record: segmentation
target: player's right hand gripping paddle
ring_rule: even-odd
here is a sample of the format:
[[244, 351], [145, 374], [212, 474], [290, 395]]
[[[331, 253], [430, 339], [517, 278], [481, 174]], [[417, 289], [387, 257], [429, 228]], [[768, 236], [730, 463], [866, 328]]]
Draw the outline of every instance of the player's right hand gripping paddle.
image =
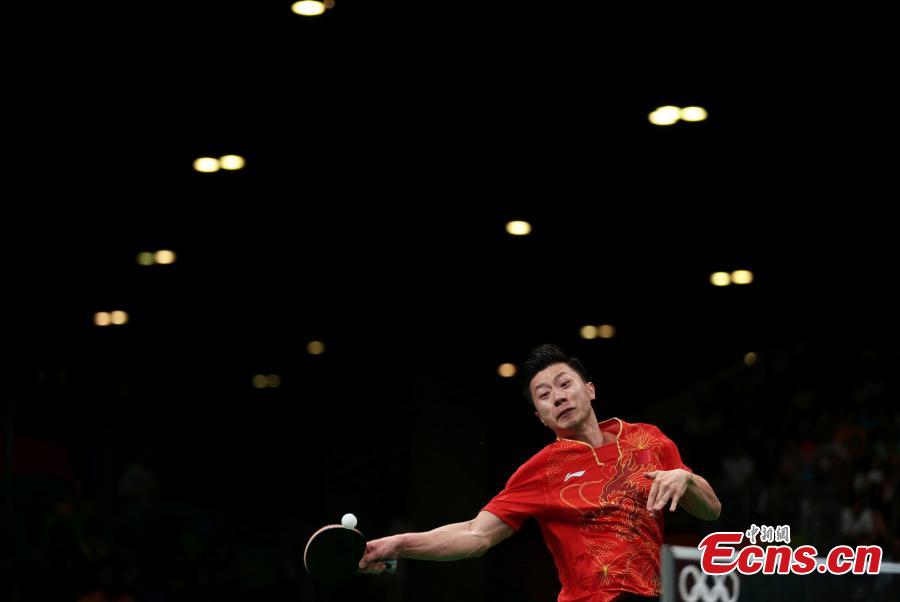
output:
[[[366, 542], [362, 533], [356, 529], [346, 528], [341, 525], [328, 525], [318, 530], [309, 538], [304, 553], [304, 564], [307, 571], [314, 577], [323, 581], [336, 582], [351, 578], [359, 573], [359, 562], [362, 558], [366, 549]], [[396, 560], [386, 560], [387, 568], [385, 572], [393, 572], [396, 568]]]

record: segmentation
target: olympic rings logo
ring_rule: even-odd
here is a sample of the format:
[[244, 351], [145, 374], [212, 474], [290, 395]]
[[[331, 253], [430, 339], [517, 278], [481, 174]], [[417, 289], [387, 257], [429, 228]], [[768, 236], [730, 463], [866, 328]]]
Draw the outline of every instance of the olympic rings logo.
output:
[[[723, 575], [708, 575], [701, 572], [695, 565], [687, 565], [679, 572], [678, 585], [680, 597], [685, 602], [697, 602], [701, 599], [705, 602], [737, 602], [739, 595], [739, 579], [734, 571]], [[693, 577], [693, 585], [688, 590], [689, 578]], [[727, 578], [731, 583], [730, 593], [725, 582]], [[708, 579], [712, 579], [712, 587], [708, 583]]]

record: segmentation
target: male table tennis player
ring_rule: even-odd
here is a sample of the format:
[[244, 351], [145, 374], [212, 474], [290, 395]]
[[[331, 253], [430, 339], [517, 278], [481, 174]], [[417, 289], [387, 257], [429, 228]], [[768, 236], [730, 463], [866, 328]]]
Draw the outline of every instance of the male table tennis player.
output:
[[702, 520], [716, 520], [722, 508], [710, 484], [683, 464], [677, 446], [656, 426], [611, 418], [598, 423], [592, 405], [596, 391], [580, 361], [553, 345], [535, 347], [524, 365], [525, 396], [533, 403], [536, 416], [558, 436], [513, 473], [506, 486], [470, 521], [446, 525], [428, 532], [398, 534], [368, 542], [359, 570], [370, 573], [382, 573], [386, 559], [451, 560], [476, 557], [515, 533], [529, 516], [536, 519], [556, 565], [562, 586], [558, 602], [600, 602], [656, 599], [660, 594], [659, 552], [662, 540], [664, 508], [673, 511], [679, 506]]

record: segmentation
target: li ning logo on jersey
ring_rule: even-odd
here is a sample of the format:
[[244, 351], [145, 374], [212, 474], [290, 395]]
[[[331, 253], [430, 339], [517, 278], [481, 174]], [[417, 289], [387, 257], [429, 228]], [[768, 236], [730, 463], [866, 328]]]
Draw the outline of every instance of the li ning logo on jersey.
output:
[[581, 471], [571, 473], [567, 473], [567, 474], [564, 479], [564, 482], [566, 482], [571, 478], [579, 477], [584, 475], [585, 471], [583, 470]]

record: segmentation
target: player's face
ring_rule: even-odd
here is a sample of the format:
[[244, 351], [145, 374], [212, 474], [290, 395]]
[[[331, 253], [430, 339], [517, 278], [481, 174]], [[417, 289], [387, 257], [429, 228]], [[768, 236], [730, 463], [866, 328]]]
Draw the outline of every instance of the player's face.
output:
[[578, 426], [593, 416], [591, 402], [595, 397], [595, 390], [593, 384], [583, 380], [579, 374], [565, 363], [550, 365], [532, 378], [529, 386], [536, 410], [536, 414], [544, 424], [560, 436], [578, 430]]

